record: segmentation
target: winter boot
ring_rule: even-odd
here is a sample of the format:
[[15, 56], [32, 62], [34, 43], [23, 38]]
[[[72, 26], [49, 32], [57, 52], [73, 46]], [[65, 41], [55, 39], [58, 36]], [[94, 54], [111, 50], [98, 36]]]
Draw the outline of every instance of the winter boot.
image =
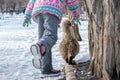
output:
[[31, 45], [30, 50], [33, 56], [32, 62], [33, 66], [37, 69], [41, 69], [41, 65], [42, 67], [41, 62], [41, 58], [45, 53], [45, 46], [41, 45], [37, 43], [38, 44], [35, 44]]

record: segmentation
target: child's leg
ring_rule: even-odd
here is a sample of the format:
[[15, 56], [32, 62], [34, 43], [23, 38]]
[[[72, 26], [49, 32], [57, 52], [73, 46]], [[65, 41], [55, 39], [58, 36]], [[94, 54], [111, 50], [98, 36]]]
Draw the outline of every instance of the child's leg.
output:
[[[31, 45], [30, 49], [33, 56], [32, 62], [34, 67], [38, 69], [42, 68], [41, 67], [41, 49], [39, 45], [38, 44], [35, 44]], [[43, 24], [44, 22], [42, 14], [40, 14], [37, 16], [38, 24], [38, 40], [40, 40], [43, 35], [45, 29], [44, 28]]]
[[43, 35], [45, 29], [44, 28], [44, 24], [43, 26], [44, 20], [42, 14], [40, 14], [36, 17], [38, 17], [38, 40], [40, 40]]
[[49, 72], [51, 72], [49, 71], [53, 69], [52, 64], [52, 58], [51, 54], [51, 50], [52, 49], [48, 50], [42, 58], [42, 67], [41, 71], [43, 74]]
[[52, 15], [48, 14], [43, 14], [44, 24], [44, 28], [45, 28], [42, 38], [40, 39], [40, 43], [44, 45], [45, 45], [46, 49], [46, 52], [44, 56], [42, 56], [42, 73], [47, 73], [51, 71], [52, 69], [52, 62], [51, 49], [56, 42], [57, 41], [57, 37], [58, 23], [58, 18]]

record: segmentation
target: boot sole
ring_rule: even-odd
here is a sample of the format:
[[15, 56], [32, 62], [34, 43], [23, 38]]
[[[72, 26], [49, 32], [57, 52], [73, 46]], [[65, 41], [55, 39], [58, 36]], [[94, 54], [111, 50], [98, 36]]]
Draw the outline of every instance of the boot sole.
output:
[[30, 49], [31, 52], [33, 56], [32, 62], [33, 66], [37, 69], [41, 69], [41, 58], [40, 47], [36, 44], [35, 44], [31, 46]]
[[49, 74], [41, 74], [41, 77], [57, 77], [61, 75], [61, 72], [57, 73], [53, 73]]

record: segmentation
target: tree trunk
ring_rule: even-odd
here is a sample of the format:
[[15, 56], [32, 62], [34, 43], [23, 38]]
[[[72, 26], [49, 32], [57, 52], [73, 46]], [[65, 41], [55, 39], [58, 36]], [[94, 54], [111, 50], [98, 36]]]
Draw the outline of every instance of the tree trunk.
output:
[[91, 66], [90, 66], [92, 73], [92, 75], [94, 75], [98, 78], [102, 78], [102, 80], [120, 80], [120, 0], [85, 0], [85, 3], [89, 19], [88, 29], [89, 41], [89, 48], [91, 60]]
[[75, 69], [74, 65], [70, 65], [66, 63], [65, 68], [66, 80], [77, 80], [75, 72], [76, 69]]

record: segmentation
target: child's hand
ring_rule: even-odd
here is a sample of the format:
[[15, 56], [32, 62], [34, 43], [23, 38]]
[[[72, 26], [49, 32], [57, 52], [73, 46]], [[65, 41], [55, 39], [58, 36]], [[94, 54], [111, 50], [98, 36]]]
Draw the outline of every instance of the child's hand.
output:
[[27, 26], [28, 28], [29, 24], [31, 24], [31, 18], [28, 18], [26, 17], [23, 23], [23, 27]]
[[75, 17], [73, 19], [72, 17], [72, 22], [75, 22], [79, 24], [80, 26], [81, 24], [81, 23], [79, 19], [80, 18]]

